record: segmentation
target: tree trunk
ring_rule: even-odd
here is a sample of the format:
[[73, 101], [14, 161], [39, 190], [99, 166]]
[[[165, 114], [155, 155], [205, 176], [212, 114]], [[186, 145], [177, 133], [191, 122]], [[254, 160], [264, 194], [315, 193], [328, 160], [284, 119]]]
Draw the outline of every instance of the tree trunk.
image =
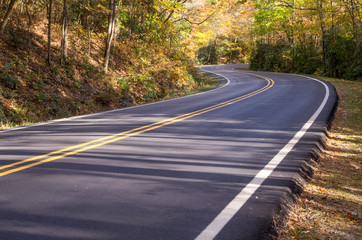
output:
[[334, 16], [335, 12], [334, 14], [333, 0], [330, 1], [331, 11], [331, 30], [333, 42], [335, 39], [335, 34], [334, 27], [335, 29], [334, 22]]
[[64, 0], [63, 7], [63, 20], [62, 31], [61, 50], [61, 64], [66, 62], [67, 60], [67, 50], [68, 44], [67, 40], [68, 26], [68, 8], [67, 1], [69, 0]]
[[212, 45], [212, 41], [210, 37], [209, 39], [208, 50], [208, 54], [207, 63], [210, 64], [211, 64], [211, 57]]
[[[91, 23], [92, 17], [89, 13], [87, 16], [88, 35], [88, 54], [89, 58], [91, 56], [92, 40], [92, 27]], [[88, 0], [87, 5], [90, 9], [90, 0]]]
[[106, 43], [105, 54], [105, 64], [104, 69], [107, 74], [108, 71], [108, 67], [109, 63], [110, 53], [112, 41], [114, 34], [115, 27], [116, 11], [116, 0], [110, 0], [109, 2], [110, 12], [109, 14], [108, 31]]
[[323, 7], [323, 3], [320, 1], [318, 1], [317, 6], [319, 21], [320, 21], [321, 35], [322, 52], [322, 56], [323, 68], [325, 72], [326, 70], [326, 52], [325, 33], [324, 18], [322, 12]]
[[33, 22], [32, 20], [32, 16], [28, 7], [28, 5], [26, 5], [25, 8], [26, 13], [28, 18], [27, 35], [28, 41], [28, 45], [27, 54], [30, 55], [31, 43], [31, 33], [30, 33]]
[[18, 0], [11, 0], [11, 1], [7, 9], [6, 13], [2, 22], [1, 21], [0, 30], [0, 34], [3, 34], [4, 30], [11, 15], [18, 2], [16, 1]]
[[89, 26], [88, 33], [88, 56], [91, 56], [92, 42], [92, 31], [90, 27]]
[[49, 65], [51, 61], [51, 29], [52, 13], [52, 0], [49, 0], [48, 11], [48, 50], [47, 61]]

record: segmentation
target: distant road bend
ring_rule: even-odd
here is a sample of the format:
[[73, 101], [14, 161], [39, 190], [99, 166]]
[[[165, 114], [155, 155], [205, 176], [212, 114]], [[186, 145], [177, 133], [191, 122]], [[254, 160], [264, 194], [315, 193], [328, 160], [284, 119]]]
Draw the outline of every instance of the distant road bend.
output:
[[330, 84], [317, 79], [289, 74], [240, 71], [246, 65], [203, 66], [203, 70], [217, 75], [227, 80], [226, 84], [214, 90], [181, 98], [133, 107], [0, 131], [0, 240], [47, 239], [77, 240], [82, 239], [138, 239], [269, 239], [273, 233], [273, 223], [284, 201], [289, 198], [300, 173], [304, 170], [309, 158], [314, 154], [322, 137], [328, 120], [336, 101], [336, 92]]

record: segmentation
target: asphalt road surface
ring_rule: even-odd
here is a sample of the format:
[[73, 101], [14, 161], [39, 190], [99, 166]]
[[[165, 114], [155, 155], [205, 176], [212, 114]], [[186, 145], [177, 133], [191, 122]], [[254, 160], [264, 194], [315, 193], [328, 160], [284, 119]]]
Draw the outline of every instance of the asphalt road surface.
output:
[[295, 75], [241, 71], [234, 69], [245, 65], [204, 66], [203, 70], [225, 77], [225, 85], [204, 93], [156, 103], [7, 130], [0, 132], [0, 239], [22, 240], [45, 239], [117, 239], [268, 239], [273, 233], [273, 221], [278, 218], [281, 206], [296, 188], [300, 176], [306, 169], [308, 160], [317, 150], [328, 120], [336, 100], [335, 88], [319, 80]]

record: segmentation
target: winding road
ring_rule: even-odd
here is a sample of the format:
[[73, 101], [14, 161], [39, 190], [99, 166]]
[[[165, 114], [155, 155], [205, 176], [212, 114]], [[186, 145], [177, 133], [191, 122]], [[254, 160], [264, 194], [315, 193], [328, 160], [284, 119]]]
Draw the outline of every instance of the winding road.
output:
[[273, 223], [278, 217], [283, 204], [291, 198], [298, 185], [299, 179], [307, 169], [309, 159], [318, 153], [327, 123], [337, 98], [335, 90], [331, 85], [320, 80], [291, 74], [238, 71], [246, 65], [203, 66], [202, 70], [216, 75], [225, 80], [225, 84], [218, 88], [202, 93], [160, 102], [0, 131], [0, 240], [33, 239], [88, 239], [138, 239], [269, 239], [273, 233]]

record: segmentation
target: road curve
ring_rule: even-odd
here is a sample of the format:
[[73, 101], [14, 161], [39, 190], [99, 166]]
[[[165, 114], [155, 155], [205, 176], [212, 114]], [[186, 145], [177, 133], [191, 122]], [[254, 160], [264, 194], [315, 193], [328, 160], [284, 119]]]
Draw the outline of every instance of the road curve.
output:
[[201, 68], [226, 80], [224, 85], [214, 90], [177, 99], [111, 111], [0, 131], [0, 239], [148, 239], [269, 239], [273, 233], [273, 222], [278, 217], [281, 207], [296, 189], [299, 179], [308, 169], [308, 162], [318, 151], [337, 98], [334, 88], [321, 80], [290, 74], [239, 71], [246, 65], [220, 65]]

